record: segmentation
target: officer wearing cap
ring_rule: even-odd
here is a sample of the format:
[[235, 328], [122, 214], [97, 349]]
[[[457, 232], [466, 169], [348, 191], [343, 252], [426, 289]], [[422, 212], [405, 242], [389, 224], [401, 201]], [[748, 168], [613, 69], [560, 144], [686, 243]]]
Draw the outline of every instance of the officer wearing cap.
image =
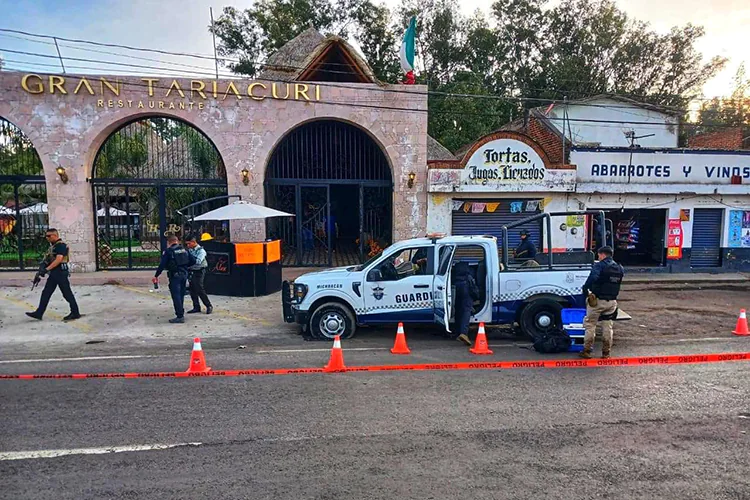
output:
[[166, 269], [169, 280], [169, 288], [172, 299], [176, 317], [168, 321], [171, 323], [184, 323], [184, 297], [186, 293], [186, 283], [188, 276], [188, 270], [190, 266], [195, 264], [195, 258], [191, 257], [187, 250], [179, 244], [179, 239], [174, 234], [167, 237], [168, 248], [163, 252], [160, 263], [152, 280], [153, 283], [158, 283], [158, 277]]
[[523, 230], [520, 232], [521, 242], [518, 246], [515, 251], [515, 259], [531, 259], [536, 258], [537, 250], [534, 244], [530, 239], [530, 234], [527, 230]]
[[596, 326], [601, 317], [606, 317], [602, 322], [603, 343], [602, 348], [602, 358], [610, 358], [613, 336], [613, 317], [617, 310], [617, 301], [624, 273], [623, 267], [613, 260], [613, 249], [607, 245], [598, 249], [598, 262], [595, 263], [587, 280], [582, 287], [586, 305], [584, 349], [579, 356], [587, 359], [592, 357], [593, 345], [595, 338]]

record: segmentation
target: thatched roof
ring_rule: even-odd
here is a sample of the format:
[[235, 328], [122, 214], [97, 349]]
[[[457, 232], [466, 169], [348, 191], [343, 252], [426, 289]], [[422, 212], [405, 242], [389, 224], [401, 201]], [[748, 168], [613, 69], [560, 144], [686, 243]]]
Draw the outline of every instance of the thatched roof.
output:
[[279, 49], [267, 59], [263, 70], [259, 75], [259, 79], [287, 81], [304, 81], [316, 67], [325, 66], [325, 56], [334, 46], [344, 52], [351, 67], [347, 69], [345, 65], [336, 68], [333, 72], [340, 74], [344, 71], [354, 74], [358, 74], [363, 82], [379, 83], [368, 63], [344, 39], [334, 35], [324, 36], [311, 26]]
[[456, 160], [456, 158], [451, 152], [435, 139], [429, 135], [427, 137], [427, 161], [436, 160]]

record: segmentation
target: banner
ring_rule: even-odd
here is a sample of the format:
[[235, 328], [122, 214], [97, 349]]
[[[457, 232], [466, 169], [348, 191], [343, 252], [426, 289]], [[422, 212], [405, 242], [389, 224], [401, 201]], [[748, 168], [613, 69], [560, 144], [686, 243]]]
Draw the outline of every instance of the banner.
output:
[[682, 258], [682, 244], [683, 240], [682, 231], [682, 224], [680, 219], [669, 219], [668, 224], [667, 258], [670, 260], [678, 260]]

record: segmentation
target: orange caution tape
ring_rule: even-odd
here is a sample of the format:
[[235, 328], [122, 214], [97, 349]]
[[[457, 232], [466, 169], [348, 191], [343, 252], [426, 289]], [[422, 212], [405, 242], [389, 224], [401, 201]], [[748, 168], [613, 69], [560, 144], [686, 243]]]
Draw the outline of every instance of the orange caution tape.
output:
[[[341, 372], [420, 371], [460, 370], [545, 368], [549, 369], [564, 368], [584, 368], [618, 366], [640, 366], [708, 363], [750, 360], [750, 353], [721, 353], [717, 354], [681, 355], [600, 359], [547, 360], [448, 363], [345, 367]], [[181, 378], [286, 375], [324, 373], [324, 368], [294, 368], [286, 369], [218, 370], [201, 373], [173, 372], [117, 373], [46, 374], [0, 375], [0, 380], [67, 379], [98, 379], [117, 378], [121, 379], [148, 378]]]

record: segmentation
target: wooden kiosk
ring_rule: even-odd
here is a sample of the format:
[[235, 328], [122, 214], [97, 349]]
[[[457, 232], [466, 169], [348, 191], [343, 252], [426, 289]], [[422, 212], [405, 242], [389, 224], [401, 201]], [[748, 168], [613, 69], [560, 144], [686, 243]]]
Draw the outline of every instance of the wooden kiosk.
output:
[[207, 254], [208, 267], [205, 279], [205, 287], [208, 295], [251, 297], [264, 296], [280, 291], [282, 279], [281, 252], [281, 240], [247, 243], [224, 243], [212, 241], [206, 241], [201, 243]]

